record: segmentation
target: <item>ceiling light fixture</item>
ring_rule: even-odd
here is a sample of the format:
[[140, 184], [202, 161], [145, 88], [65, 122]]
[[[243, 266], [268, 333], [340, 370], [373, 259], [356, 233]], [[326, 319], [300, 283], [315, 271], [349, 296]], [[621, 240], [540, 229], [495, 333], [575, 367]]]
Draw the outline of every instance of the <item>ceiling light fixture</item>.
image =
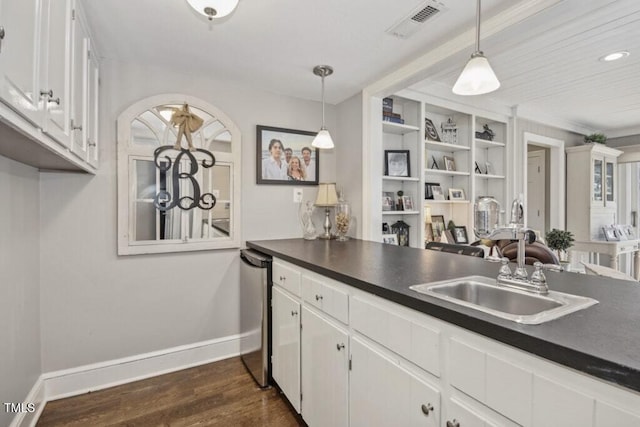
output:
[[480, 95], [495, 91], [500, 87], [500, 83], [490, 65], [489, 62], [480, 49], [480, 33], [481, 1], [477, 0], [476, 27], [476, 40], [475, 51], [461, 73], [452, 89], [453, 93], [459, 95]]
[[617, 52], [611, 53], [600, 58], [599, 59], [600, 61], [607, 62], [613, 61], [627, 57], [631, 54], [627, 51], [619, 51]]
[[328, 131], [325, 126], [325, 116], [324, 81], [325, 77], [331, 75], [333, 72], [333, 68], [326, 65], [319, 65], [313, 68], [313, 74], [321, 77], [322, 83], [322, 127], [312, 142], [312, 146], [321, 149], [329, 149], [334, 148], [334, 143], [329, 132]]
[[214, 19], [219, 19], [229, 15], [234, 11], [240, 0], [187, 0], [187, 2], [195, 11], [204, 16], [210, 21]]

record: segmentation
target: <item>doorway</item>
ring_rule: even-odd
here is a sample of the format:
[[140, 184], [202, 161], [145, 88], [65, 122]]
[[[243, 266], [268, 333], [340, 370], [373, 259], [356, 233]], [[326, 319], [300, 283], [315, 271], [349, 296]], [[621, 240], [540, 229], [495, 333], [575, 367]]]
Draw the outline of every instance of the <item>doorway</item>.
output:
[[547, 203], [546, 196], [548, 183], [546, 169], [546, 153], [545, 149], [537, 149], [538, 146], [528, 145], [527, 159], [527, 198], [526, 202], [527, 208], [527, 226], [544, 234], [548, 231], [546, 227], [547, 209]]

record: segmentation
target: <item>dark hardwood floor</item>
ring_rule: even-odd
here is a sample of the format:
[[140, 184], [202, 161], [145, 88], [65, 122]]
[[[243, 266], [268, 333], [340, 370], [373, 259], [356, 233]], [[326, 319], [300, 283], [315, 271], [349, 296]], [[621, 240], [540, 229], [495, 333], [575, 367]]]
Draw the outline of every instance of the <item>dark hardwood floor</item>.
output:
[[247, 372], [240, 359], [237, 357], [82, 395], [50, 402], [46, 406], [36, 426], [40, 427], [61, 426], [260, 426], [300, 426], [304, 425], [276, 389], [261, 390]]

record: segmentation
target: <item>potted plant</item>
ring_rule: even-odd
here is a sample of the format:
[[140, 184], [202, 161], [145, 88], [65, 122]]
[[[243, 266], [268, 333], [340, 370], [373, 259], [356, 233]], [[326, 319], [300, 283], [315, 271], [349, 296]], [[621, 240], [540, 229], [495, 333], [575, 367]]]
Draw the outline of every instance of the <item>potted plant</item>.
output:
[[556, 252], [560, 261], [564, 263], [569, 262], [560, 255], [563, 253], [566, 255], [566, 251], [570, 248], [575, 240], [572, 232], [569, 231], [556, 229], [555, 228], [550, 231], [546, 233], [545, 237], [547, 246]]
[[588, 144], [589, 143], [596, 143], [605, 144], [607, 139], [607, 138], [604, 134], [600, 133], [594, 133], [584, 137], [584, 142]]

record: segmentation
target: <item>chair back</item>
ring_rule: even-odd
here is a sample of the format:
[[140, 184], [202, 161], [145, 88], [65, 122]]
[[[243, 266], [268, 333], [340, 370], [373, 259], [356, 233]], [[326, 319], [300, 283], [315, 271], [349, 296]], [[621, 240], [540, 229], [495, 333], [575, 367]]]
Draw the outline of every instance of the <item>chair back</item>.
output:
[[452, 244], [437, 242], [429, 242], [425, 244], [425, 249], [458, 254], [479, 257], [483, 258], [485, 254], [483, 249], [479, 247], [464, 245]]

